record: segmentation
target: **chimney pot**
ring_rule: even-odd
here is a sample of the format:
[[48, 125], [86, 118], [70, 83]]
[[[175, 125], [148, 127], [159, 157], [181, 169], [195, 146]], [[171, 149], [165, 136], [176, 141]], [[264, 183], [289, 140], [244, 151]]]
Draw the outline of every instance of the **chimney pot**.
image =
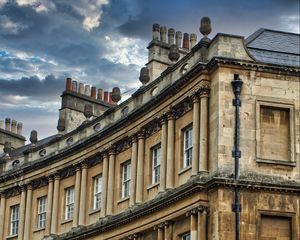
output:
[[20, 122], [18, 122], [17, 127], [17, 133], [18, 135], [22, 135], [22, 130], [23, 124]]
[[103, 89], [98, 89], [97, 99], [99, 100], [103, 100]]
[[104, 91], [104, 101], [108, 103], [109, 101], [109, 93], [106, 91]]
[[0, 128], [3, 129], [4, 127], [4, 121], [2, 120], [0, 120]]
[[66, 78], [66, 91], [71, 91], [72, 87], [72, 78]]
[[189, 34], [188, 33], [184, 33], [183, 42], [183, 48], [188, 49], [189, 49]]
[[176, 43], [177, 48], [180, 48], [181, 47], [182, 37], [182, 32], [178, 31], [175, 33]]
[[91, 94], [90, 85], [85, 85], [85, 94], [86, 96], [90, 96]]
[[166, 43], [166, 38], [167, 28], [165, 26], [161, 26], [160, 29], [160, 41]]
[[5, 130], [10, 131], [11, 119], [10, 118], [6, 118], [5, 121]]
[[77, 93], [78, 89], [77, 91], [77, 81], [72, 81], [72, 91]]
[[83, 95], [84, 93], [84, 84], [83, 83], [79, 83], [79, 93]]
[[169, 45], [173, 45], [174, 44], [174, 40], [175, 30], [173, 28], [169, 28], [171, 29], [168, 29], [168, 43]]
[[196, 45], [197, 41], [197, 35], [193, 33], [191, 33], [190, 36], [190, 48], [192, 48]]
[[17, 121], [16, 120], [12, 120], [11, 125], [11, 132], [16, 133], [17, 133]]
[[159, 40], [159, 26], [160, 28], [159, 24], [155, 23], [154, 25], [153, 23], [153, 40]]
[[112, 92], [109, 92], [109, 104], [112, 104], [113, 106], [114, 102], [112, 100]]
[[38, 139], [37, 131], [36, 130], [32, 130], [30, 134], [30, 139], [29, 139], [32, 144], [35, 145], [37, 143]]
[[95, 99], [96, 99], [96, 87], [93, 86], [91, 89], [91, 97]]

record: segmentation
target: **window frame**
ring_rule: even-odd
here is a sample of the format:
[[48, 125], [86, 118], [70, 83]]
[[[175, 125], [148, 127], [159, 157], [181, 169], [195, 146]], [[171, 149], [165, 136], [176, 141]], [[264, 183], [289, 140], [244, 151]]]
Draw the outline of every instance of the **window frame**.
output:
[[[42, 196], [37, 199], [37, 227], [38, 229], [43, 228], [45, 228], [46, 224], [47, 205], [47, 196]], [[42, 205], [40, 204], [43, 199], [44, 201], [44, 203]], [[42, 207], [42, 212], [41, 209], [41, 205]]]
[[[151, 148], [151, 185], [156, 184], [160, 182], [160, 175], [161, 157], [161, 144], [158, 144]], [[156, 159], [156, 163], [155, 165], [155, 161]], [[157, 154], [158, 153], [160, 154]]]
[[[75, 193], [75, 188], [76, 187], [72, 186], [65, 189], [65, 213], [64, 220], [69, 220], [73, 219], [74, 215], [74, 211]], [[70, 196], [69, 194], [70, 192]]]
[[[103, 184], [102, 174], [98, 175], [93, 177], [93, 205], [92, 209], [95, 210], [99, 210], [101, 207], [101, 200], [102, 196]], [[100, 187], [100, 192], [98, 188], [98, 192], [97, 189], [96, 187], [97, 185], [99, 189]], [[97, 183], [97, 178], [98, 180], [98, 186]], [[100, 182], [100, 186], [99, 183], [99, 181]], [[100, 178], [100, 181], [99, 180]]]
[[[18, 204], [10, 207], [10, 223], [9, 232], [10, 236], [18, 235], [20, 212], [20, 205]], [[16, 210], [18, 211], [15, 211]]]
[[[190, 124], [182, 130], [183, 138], [183, 160], [182, 165], [183, 169], [190, 167], [192, 165], [193, 155], [193, 128], [192, 124]], [[187, 141], [187, 135], [186, 135], [189, 131], [190, 133], [190, 144], [187, 146], [186, 147]]]
[[[122, 199], [126, 198], [130, 196], [131, 180], [131, 162], [130, 160], [125, 162], [122, 165], [121, 187], [121, 199]], [[127, 175], [127, 178], [126, 179], [125, 176], [125, 167], [128, 172], [128, 168], [129, 170], [129, 175], [127, 171], [126, 177]], [[129, 169], [128, 167], [129, 165]]]
[[[191, 233], [189, 232], [187, 232], [181, 235], [181, 240], [191, 240]], [[187, 238], [188, 237], [190, 238]]]

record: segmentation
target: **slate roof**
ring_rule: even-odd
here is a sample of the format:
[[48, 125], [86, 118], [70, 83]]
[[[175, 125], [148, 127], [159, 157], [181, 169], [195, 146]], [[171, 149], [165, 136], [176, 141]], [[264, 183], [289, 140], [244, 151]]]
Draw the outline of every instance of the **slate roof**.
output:
[[262, 62], [282, 65], [289, 66], [300, 67], [300, 35], [298, 34], [278, 31], [266, 29], [260, 29], [246, 39], [246, 45], [250, 53], [257, 61]]

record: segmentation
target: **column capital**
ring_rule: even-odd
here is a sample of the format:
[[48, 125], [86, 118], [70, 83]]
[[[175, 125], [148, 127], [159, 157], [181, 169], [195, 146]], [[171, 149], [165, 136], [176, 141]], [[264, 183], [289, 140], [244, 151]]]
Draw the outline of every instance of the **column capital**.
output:
[[48, 183], [55, 181], [54, 180], [54, 175], [52, 174], [47, 175], [46, 177], [48, 181]]
[[115, 155], [116, 154], [116, 150], [115, 146], [111, 146], [108, 150], [109, 155]]
[[211, 87], [210, 89], [210, 85], [206, 84], [203, 85], [202, 84], [199, 88], [200, 99], [201, 98], [205, 97], [208, 98], [209, 96]]
[[88, 161], [86, 160], [84, 160], [80, 162], [81, 168], [83, 169], [87, 169], [88, 167]]
[[158, 117], [158, 118], [160, 125], [164, 125], [167, 124], [167, 115], [168, 114], [164, 113], [162, 115]]
[[60, 173], [59, 172], [55, 172], [54, 175], [54, 180], [60, 180], [61, 178]]
[[131, 144], [134, 143], [138, 142], [137, 141], [137, 134], [132, 134], [134, 135], [130, 136]]
[[19, 185], [21, 193], [22, 192], [26, 192], [26, 184], [22, 183], [20, 184]]
[[140, 139], [144, 139], [145, 137], [145, 131], [146, 130], [142, 129], [141, 130], [137, 132], [137, 138]]
[[75, 169], [76, 172], [81, 171], [81, 164], [75, 164], [75, 165], [76, 171]]
[[175, 118], [175, 111], [176, 110], [172, 109], [168, 111], [167, 114], [167, 120], [174, 120]]
[[26, 185], [27, 190], [32, 190], [33, 188], [32, 183], [31, 182]]
[[0, 194], [0, 198], [6, 198], [6, 192], [5, 191], [1, 191]]
[[192, 92], [191, 96], [190, 96], [193, 103], [199, 102], [199, 98], [200, 92], [198, 87], [196, 90], [195, 88]]
[[206, 206], [201, 205], [201, 206], [198, 207], [198, 212], [203, 213], [209, 214], [210, 210], [210, 208]]
[[107, 149], [103, 149], [101, 152], [102, 159], [103, 158], [108, 157], [108, 150]]
[[173, 224], [173, 221], [167, 220], [169, 221], [164, 222], [164, 227], [166, 228]]

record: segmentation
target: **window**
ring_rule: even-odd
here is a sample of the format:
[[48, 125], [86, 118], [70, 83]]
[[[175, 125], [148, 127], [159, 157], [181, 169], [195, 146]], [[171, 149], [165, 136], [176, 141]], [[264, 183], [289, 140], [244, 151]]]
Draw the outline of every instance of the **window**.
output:
[[100, 176], [97, 176], [92, 179], [94, 179], [93, 183], [94, 181], [94, 187], [93, 204], [93, 209], [95, 210], [100, 208], [101, 202], [102, 185], [102, 175], [98, 175]]
[[38, 199], [38, 218], [37, 227], [39, 228], [43, 228], [45, 227], [46, 219], [46, 211], [47, 199], [46, 197], [42, 197]]
[[188, 127], [190, 128], [185, 129], [183, 133], [184, 135], [184, 157], [183, 168], [185, 168], [191, 165], [192, 161], [192, 155], [193, 141], [192, 137], [193, 133], [193, 131], [192, 127]]
[[126, 162], [123, 164], [122, 171], [122, 198], [125, 198], [129, 196], [130, 190], [131, 171], [131, 164], [130, 162]]
[[65, 190], [66, 201], [65, 210], [65, 220], [68, 220], [73, 218], [74, 208], [74, 187], [70, 187]]
[[18, 234], [19, 220], [19, 205], [14, 205], [16, 206], [12, 206], [10, 210], [11, 210], [10, 213], [11, 217], [10, 215], [10, 235], [16, 235]]
[[155, 146], [157, 147], [152, 148], [152, 184], [158, 183], [160, 180], [160, 165], [161, 147], [159, 146]]
[[186, 233], [182, 235], [181, 240], [190, 240], [191, 238], [190, 233]]

